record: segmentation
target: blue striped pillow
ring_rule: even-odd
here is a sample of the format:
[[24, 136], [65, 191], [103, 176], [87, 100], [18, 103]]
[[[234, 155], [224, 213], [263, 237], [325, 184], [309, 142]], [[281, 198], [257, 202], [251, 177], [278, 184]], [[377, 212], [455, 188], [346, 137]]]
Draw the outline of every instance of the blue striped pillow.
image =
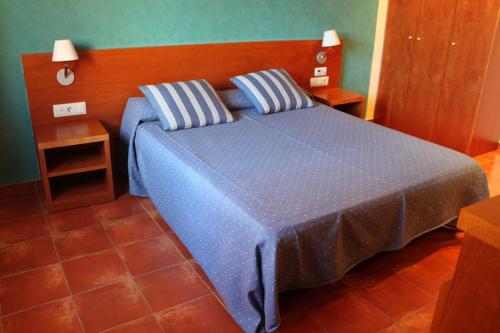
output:
[[233, 117], [222, 102], [213, 88], [206, 80], [193, 80], [193, 81], [169, 83], [165, 83], [153, 85], [143, 85], [138, 87], [147, 98], [155, 110], [164, 130], [173, 130], [197, 127], [229, 122], [233, 122]]
[[272, 69], [238, 76], [230, 79], [236, 86], [242, 90], [245, 94], [253, 103], [256, 109], [261, 113], [266, 114], [289, 110], [305, 108], [313, 106], [313, 102], [302, 90], [285, 70], [281, 69]]

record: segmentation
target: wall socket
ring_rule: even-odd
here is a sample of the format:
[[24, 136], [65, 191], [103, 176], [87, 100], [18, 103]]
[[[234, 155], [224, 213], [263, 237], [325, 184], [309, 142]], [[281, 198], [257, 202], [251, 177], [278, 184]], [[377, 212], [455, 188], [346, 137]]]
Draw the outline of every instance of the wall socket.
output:
[[86, 103], [84, 102], [77, 102], [73, 103], [59, 104], [53, 105], [53, 111], [54, 117], [65, 117], [70, 116], [81, 115], [86, 114]]
[[327, 86], [329, 83], [329, 76], [324, 76], [320, 77], [316, 77], [310, 78], [310, 87], [316, 87]]
[[327, 75], [327, 67], [316, 67], [314, 70], [314, 76], [316, 77], [323, 76]]

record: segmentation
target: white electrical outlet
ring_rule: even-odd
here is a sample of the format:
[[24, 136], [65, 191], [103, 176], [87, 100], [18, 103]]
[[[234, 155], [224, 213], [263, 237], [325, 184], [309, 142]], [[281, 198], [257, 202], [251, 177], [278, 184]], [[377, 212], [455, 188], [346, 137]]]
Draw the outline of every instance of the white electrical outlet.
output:
[[329, 82], [329, 76], [324, 76], [320, 77], [316, 77], [310, 78], [310, 87], [314, 87], [327, 86]]
[[316, 77], [323, 76], [327, 75], [327, 67], [316, 67], [314, 70], [314, 76]]
[[60, 104], [53, 105], [53, 109], [54, 117], [62, 117], [87, 114], [86, 113], [86, 103], [84, 102], [78, 102], [74, 103]]

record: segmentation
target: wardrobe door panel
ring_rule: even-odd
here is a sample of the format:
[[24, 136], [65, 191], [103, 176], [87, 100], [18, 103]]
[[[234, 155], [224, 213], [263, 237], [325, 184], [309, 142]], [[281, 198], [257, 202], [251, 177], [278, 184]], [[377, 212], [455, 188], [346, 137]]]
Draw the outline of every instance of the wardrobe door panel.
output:
[[449, 45], [453, 26], [455, 9], [457, 0], [422, 0], [416, 37], [414, 41], [413, 64], [408, 89], [403, 130], [407, 133], [427, 140], [431, 139], [436, 116]]
[[479, 103], [478, 114], [476, 118], [475, 127], [473, 131], [472, 139], [467, 153], [474, 156], [495, 150], [497, 148], [500, 137], [500, 46], [500, 9], [499, 11], [499, 17], [497, 21], [497, 25], [492, 50], [489, 61], [488, 67], [483, 86], [482, 95]]
[[404, 120], [404, 109], [408, 87], [409, 78], [411, 70], [413, 40], [416, 30], [421, 0], [390, 0], [388, 9], [382, 66], [375, 112], [375, 117], [376, 121], [394, 129], [402, 129], [402, 125]]
[[471, 137], [476, 115], [491, 48], [500, 4], [500, 0], [458, 0], [450, 49], [447, 61], [439, 107], [433, 138], [435, 142], [463, 152], [467, 152]]

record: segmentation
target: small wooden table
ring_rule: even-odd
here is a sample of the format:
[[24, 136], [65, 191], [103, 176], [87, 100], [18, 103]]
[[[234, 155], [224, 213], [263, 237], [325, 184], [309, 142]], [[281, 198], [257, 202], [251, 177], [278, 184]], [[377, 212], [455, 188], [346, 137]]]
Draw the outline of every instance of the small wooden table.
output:
[[366, 97], [358, 93], [353, 92], [339, 88], [328, 88], [324, 89], [316, 90], [312, 92], [313, 97], [319, 102], [329, 106], [336, 109], [340, 110], [360, 118], [364, 119], [366, 111], [365, 105], [366, 101]]
[[48, 208], [51, 211], [61, 210], [114, 200], [114, 191], [109, 142], [109, 135], [98, 119], [84, 119], [34, 127], [35, 137], [43, 186]]
[[486, 333], [500, 332], [500, 195], [461, 209], [458, 225], [465, 233], [460, 254], [453, 279], [443, 284], [438, 300], [432, 324], [431, 332], [456, 332], [473, 333], [477, 332]]

